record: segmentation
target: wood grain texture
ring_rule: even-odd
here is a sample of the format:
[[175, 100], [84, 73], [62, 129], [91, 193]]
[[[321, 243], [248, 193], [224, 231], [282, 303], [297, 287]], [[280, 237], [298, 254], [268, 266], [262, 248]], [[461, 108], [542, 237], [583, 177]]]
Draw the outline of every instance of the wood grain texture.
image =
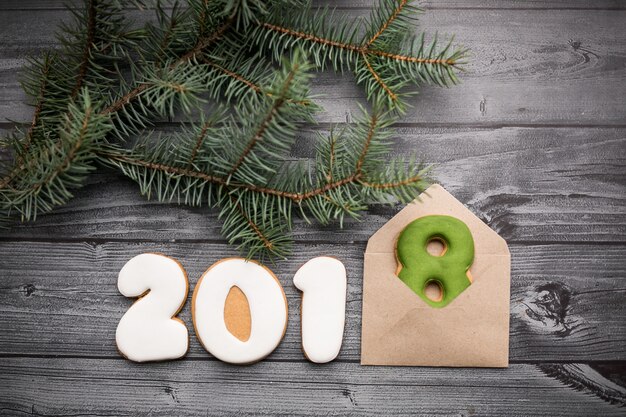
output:
[[[626, 242], [626, 128], [525, 128], [513, 127], [491, 128], [401, 127], [397, 132], [395, 153], [416, 153], [424, 162], [436, 164], [433, 177], [506, 239], [511, 242]], [[159, 203], [142, 198], [135, 184], [117, 174], [104, 173], [90, 177], [91, 186], [77, 192], [74, 200], [51, 214], [39, 217], [34, 223], [14, 227], [5, 233], [5, 237], [33, 239], [78, 239], [219, 240], [221, 224], [214, 211]], [[365, 241], [397, 212], [400, 207], [377, 206], [364, 213], [362, 222], [347, 221], [344, 229], [311, 225], [298, 220], [293, 237], [299, 241], [324, 241], [328, 242]], [[316, 131], [307, 130], [298, 138], [294, 158], [312, 157]]]
[[[607, 403], [599, 396], [610, 391], [605, 388], [577, 388], [534, 365], [514, 365], [507, 369], [499, 370], [363, 367], [353, 363], [333, 363], [321, 366], [304, 363], [280, 363], [264, 362], [251, 366], [237, 367], [211, 361], [179, 361], [159, 364], [139, 365], [120, 360], [74, 359], [54, 358], [38, 359], [0, 358], [0, 383], [6, 387], [0, 394], [0, 412], [12, 415], [46, 415], [168, 416], [175, 415], [204, 416], [279, 415], [302, 416], [337, 415], [381, 415], [381, 403], [385, 403], [384, 416], [432, 415], [443, 416], [467, 416], [540, 415], [561, 416], [584, 415], [624, 416], [619, 402]], [[577, 374], [596, 377], [597, 373], [590, 367], [581, 365]], [[611, 392], [619, 400], [624, 391]]]
[[[421, 19], [420, 27], [432, 34], [455, 34], [458, 42], [471, 47], [471, 58], [459, 86], [449, 89], [425, 86], [420, 95], [411, 101], [414, 107], [407, 112], [407, 120], [416, 123], [483, 124], [507, 124], [626, 125], [626, 113], [623, 106], [623, 98], [626, 94], [626, 31], [622, 30], [626, 16], [626, 10], [487, 10], [473, 9], [463, 10], [435, 9], [427, 12]], [[19, 69], [23, 66], [27, 57], [56, 45], [53, 34], [56, 24], [69, 17], [69, 13], [62, 10], [7, 10], [0, 14], [3, 42], [0, 58], [0, 115], [15, 121], [29, 121], [31, 110], [24, 104], [25, 98], [17, 82]], [[319, 118], [323, 121], [343, 122], [358, 109], [356, 103], [364, 99], [362, 88], [355, 85], [351, 75], [340, 78], [330, 73], [320, 73], [315, 82], [314, 93], [323, 95], [318, 102], [326, 109]], [[368, 9], [346, 10], [348, 16], [369, 15]], [[149, 18], [152, 12], [134, 13], [140, 21]]]
[[[96, 357], [118, 357], [114, 344], [114, 334], [118, 321], [134, 300], [125, 298], [116, 290], [117, 274], [127, 260], [143, 252], [163, 253], [180, 260], [189, 275], [191, 293], [203, 271], [222, 257], [236, 256], [236, 252], [225, 244], [211, 243], [137, 243], [113, 242], [101, 244], [77, 243], [3, 242], [0, 246], [0, 275], [2, 279], [0, 290], [0, 329], [0, 355], [72, 355]], [[626, 353], [623, 348], [626, 343], [626, 270], [623, 260], [626, 246], [597, 247], [588, 245], [512, 245], [511, 328], [511, 361], [575, 361], [626, 360]], [[346, 332], [339, 360], [358, 361], [360, 353], [360, 323], [364, 242], [341, 245], [300, 243], [293, 257], [272, 266], [284, 288], [289, 303], [289, 322], [285, 339], [269, 360], [303, 360], [300, 332], [300, 294], [292, 283], [293, 275], [301, 265], [312, 257], [328, 254], [336, 256], [346, 264], [349, 279]], [[199, 358], [209, 357], [196, 339], [192, 336], [189, 356]], [[190, 305], [188, 301], [180, 316], [191, 328]]]
[[[623, 2], [619, 0], [527, 0], [522, 2], [518, 0], [427, 0], [418, 2], [425, 10], [440, 9], [482, 9], [486, 10], [493, 9], [520, 9], [524, 10], [533, 9], [559, 10], [566, 9], [580, 9], [621, 10], [626, 8]], [[0, 5], [0, 10], [50, 10], [65, 9], [65, 4], [80, 5], [79, 1], [53, 0], [4, 0]], [[312, 0], [313, 4], [317, 6], [328, 6], [340, 9], [369, 8], [376, 4], [377, 0]], [[163, 0], [162, 4], [167, 8], [174, 0]], [[127, 5], [129, 9], [134, 7], [131, 5]]]
[[[426, 162], [435, 164], [435, 178], [511, 244], [512, 264], [510, 352], [512, 364], [507, 370], [367, 367], [359, 366], [363, 256], [366, 240], [401, 208], [375, 205], [363, 215], [363, 222], [347, 221], [344, 230], [295, 222], [295, 255], [272, 266], [286, 291], [290, 310], [287, 333], [281, 345], [266, 361], [241, 368], [221, 363], [202, 350], [191, 327], [190, 354], [182, 361], [137, 365], [119, 358], [114, 348], [115, 325], [132, 302], [116, 291], [117, 272], [132, 255], [155, 250], [178, 258], [189, 272], [191, 291], [201, 273], [219, 258], [238, 254], [220, 236], [221, 223], [211, 210], [157, 203], [140, 197], [137, 185], [110, 170], [100, 169], [68, 205], [29, 224], [0, 231], [0, 415], [14, 416], [327, 415], [530, 416], [624, 416], [626, 408], [626, 56], [626, 3], [615, 0], [528, 0], [428, 0], [419, 26], [430, 33], [455, 34], [458, 41], [471, 48], [471, 59], [460, 86], [450, 89], [424, 87], [399, 126], [395, 153], [416, 153]], [[301, 296], [290, 280], [299, 266], [311, 257], [333, 253], [347, 265], [349, 282], [345, 339], [338, 361], [322, 366], [305, 362], [301, 349], [299, 310]], [[3, 120], [30, 121], [30, 110], [16, 80], [27, 57], [57, 45], [53, 34], [58, 23], [68, 18], [62, 0], [0, 1], [0, 117], [1, 135], [11, 124]], [[314, 134], [327, 129], [330, 122], [351, 122], [363, 92], [350, 77], [321, 72], [314, 83], [324, 109], [319, 127], [303, 129], [292, 157], [311, 158]], [[367, 15], [375, 0], [321, 0], [351, 17]], [[152, 12], [131, 12], [140, 23], [150, 18]], [[158, 123], [157, 131], [177, 129], [177, 123]], [[189, 302], [179, 316], [191, 326]]]

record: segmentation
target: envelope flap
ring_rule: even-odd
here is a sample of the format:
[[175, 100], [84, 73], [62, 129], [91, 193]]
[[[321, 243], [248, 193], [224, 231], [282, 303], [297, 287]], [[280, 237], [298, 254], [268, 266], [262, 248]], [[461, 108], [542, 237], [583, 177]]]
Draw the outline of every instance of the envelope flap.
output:
[[382, 253], [394, 253], [397, 239], [401, 231], [411, 222], [420, 217], [431, 215], [447, 215], [455, 217], [465, 222], [474, 236], [476, 256], [490, 254], [509, 255], [509, 250], [505, 240], [501, 237], [440, 185], [434, 184], [426, 190], [415, 200], [404, 208], [376, 232], [372, 236], [369, 240], [366, 250], [367, 254]]

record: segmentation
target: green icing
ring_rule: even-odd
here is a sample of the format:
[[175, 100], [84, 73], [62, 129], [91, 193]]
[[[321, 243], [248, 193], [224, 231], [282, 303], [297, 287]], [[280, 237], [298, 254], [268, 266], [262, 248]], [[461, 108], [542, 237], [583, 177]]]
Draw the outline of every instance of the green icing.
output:
[[[401, 233], [398, 239], [396, 250], [397, 258], [401, 268], [398, 276], [406, 285], [432, 307], [443, 307], [447, 305], [468, 287], [471, 283], [466, 273], [474, 261], [474, 243], [472, 235], [466, 224], [457, 218], [441, 215], [431, 215], [419, 218], [409, 224]], [[424, 292], [427, 285], [434, 281], [440, 285], [443, 295], [441, 301], [434, 301], [428, 298]], [[436, 239], [440, 240], [446, 245], [446, 250], [442, 256], [431, 255], [426, 249], [429, 242]]]

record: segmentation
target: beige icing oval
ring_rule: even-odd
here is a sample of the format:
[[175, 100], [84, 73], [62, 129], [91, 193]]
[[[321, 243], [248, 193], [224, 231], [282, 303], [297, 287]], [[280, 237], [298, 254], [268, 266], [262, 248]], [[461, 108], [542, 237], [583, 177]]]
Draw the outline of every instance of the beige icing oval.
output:
[[245, 342], [249, 340], [251, 332], [251, 317], [250, 308], [247, 297], [239, 287], [232, 286], [226, 298], [224, 308], [224, 319], [226, 327], [231, 334], [243, 342]]

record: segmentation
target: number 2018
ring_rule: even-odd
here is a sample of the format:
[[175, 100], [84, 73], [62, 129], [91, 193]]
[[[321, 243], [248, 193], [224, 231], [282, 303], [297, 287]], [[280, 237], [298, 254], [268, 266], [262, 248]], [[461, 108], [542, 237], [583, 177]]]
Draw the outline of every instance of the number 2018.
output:
[[[282, 286], [270, 269], [258, 263], [240, 258], [225, 258], [212, 265], [197, 282], [192, 298], [192, 315], [196, 336], [207, 351], [222, 361], [238, 364], [246, 364], [259, 361], [274, 351], [283, 338], [288, 320], [288, 306]], [[187, 326], [177, 316], [186, 301], [189, 287], [186, 272], [178, 261], [163, 255], [148, 253], [137, 256], [128, 261], [120, 271], [118, 279], [118, 289], [125, 297], [139, 297], [120, 320], [116, 332], [117, 348], [124, 357], [137, 362], [172, 360], [183, 357], [188, 350], [189, 338]], [[332, 361], [338, 354], [342, 343], [345, 320], [346, 288], [346, 271], [344, 265], [335, 258], [322, 256], [311, 259], [295, 273], [293, 283], [302, 293], [302, 343], [305, 356], [312, 362], [321, 363]], [[245, 339], [235, 336], [227, 327], [225, 314], [226, 300], [233, 287], [245, 296], [249, 309], [249, 334]]]

